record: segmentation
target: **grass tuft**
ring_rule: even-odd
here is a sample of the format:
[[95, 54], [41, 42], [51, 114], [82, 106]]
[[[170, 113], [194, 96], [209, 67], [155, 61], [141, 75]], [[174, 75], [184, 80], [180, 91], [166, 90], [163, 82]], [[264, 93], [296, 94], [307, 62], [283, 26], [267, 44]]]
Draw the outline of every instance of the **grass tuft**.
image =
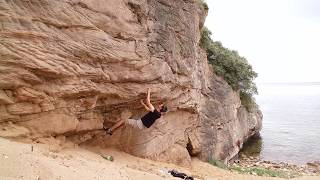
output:
[[223, 169], [228, 169], [228, 167], [221, 161], [211, 158], [210, 158], [208, 162], [212, 165]]

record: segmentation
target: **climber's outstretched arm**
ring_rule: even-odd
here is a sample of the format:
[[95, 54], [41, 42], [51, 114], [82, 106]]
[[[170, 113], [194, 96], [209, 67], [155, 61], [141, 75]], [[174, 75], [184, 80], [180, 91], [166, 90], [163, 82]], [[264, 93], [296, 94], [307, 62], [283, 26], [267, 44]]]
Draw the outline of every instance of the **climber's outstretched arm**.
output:
[[151, 109], [145, 104], [143, 99], [140, 100], [142, 101], [140, 101], [143, 106], [144, 106], [147, 111], [151, 111]]
[[148, 106], [149, 110], [153, 112], [155, 108], [154, 107], [151, 103], [150, 100], [150, 88], [148, 88], [147, 93], [147, 100], [146, 105]]

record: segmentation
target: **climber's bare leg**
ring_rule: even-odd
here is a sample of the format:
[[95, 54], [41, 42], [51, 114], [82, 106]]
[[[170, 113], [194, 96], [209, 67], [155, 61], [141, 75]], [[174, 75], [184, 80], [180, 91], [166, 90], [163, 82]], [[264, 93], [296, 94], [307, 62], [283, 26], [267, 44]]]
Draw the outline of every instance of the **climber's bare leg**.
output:
[[119, 121], [109, 129], [113, 132], [120, 127], [123, 126], [125, 121], [123, 120], [121, 120]]

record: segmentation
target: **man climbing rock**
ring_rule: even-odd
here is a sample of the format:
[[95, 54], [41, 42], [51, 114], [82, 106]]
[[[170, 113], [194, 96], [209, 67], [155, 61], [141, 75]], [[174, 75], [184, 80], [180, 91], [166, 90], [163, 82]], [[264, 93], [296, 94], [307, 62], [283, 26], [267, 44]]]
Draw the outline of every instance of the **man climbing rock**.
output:
[[142, 98], [141, 103], [148, 112], [147, 114], [142, 117], [142, 118], [137, 120], [135, 119], [129, 119], [132, 114], [128, 111], [124, 111], [121, 115], [121, 120], [119, 121], [114, 125], [110, 128], [103, 128], [106, 130], [107, 134], [112, 135], [113, 132], [120, 127], [125, 124], [131, 125], [133, 127], [139, 129], [150, 128], [154, 123], [157, 119], [158, 119], [168, 111], [168, 109], [165, 105], [161, 104], [156, 108], [151, 104], [150, 99], [150, 89], [148, 88], [146, 101], [145, 102]]

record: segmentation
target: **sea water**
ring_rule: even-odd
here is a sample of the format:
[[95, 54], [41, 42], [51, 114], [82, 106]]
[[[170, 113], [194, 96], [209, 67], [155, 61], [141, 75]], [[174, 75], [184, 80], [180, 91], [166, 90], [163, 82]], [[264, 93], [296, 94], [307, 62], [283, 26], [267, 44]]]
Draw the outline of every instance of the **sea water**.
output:
[[263, 114], [263, 127], [260, 133], [260, 138], [255, 138], [252, 140], [244, 147], [243, 152], [250, 155], [260, 156], [261, 159], [265, 160], [269, 160], [277, 162], [285, 162], [297, 164], [304, 164], [311, 161], [320, 160], [320, 83], [292, 83], [280, 84], [271, 83], [267, 84], [258, 84], [259, 94], [255, 98]]

